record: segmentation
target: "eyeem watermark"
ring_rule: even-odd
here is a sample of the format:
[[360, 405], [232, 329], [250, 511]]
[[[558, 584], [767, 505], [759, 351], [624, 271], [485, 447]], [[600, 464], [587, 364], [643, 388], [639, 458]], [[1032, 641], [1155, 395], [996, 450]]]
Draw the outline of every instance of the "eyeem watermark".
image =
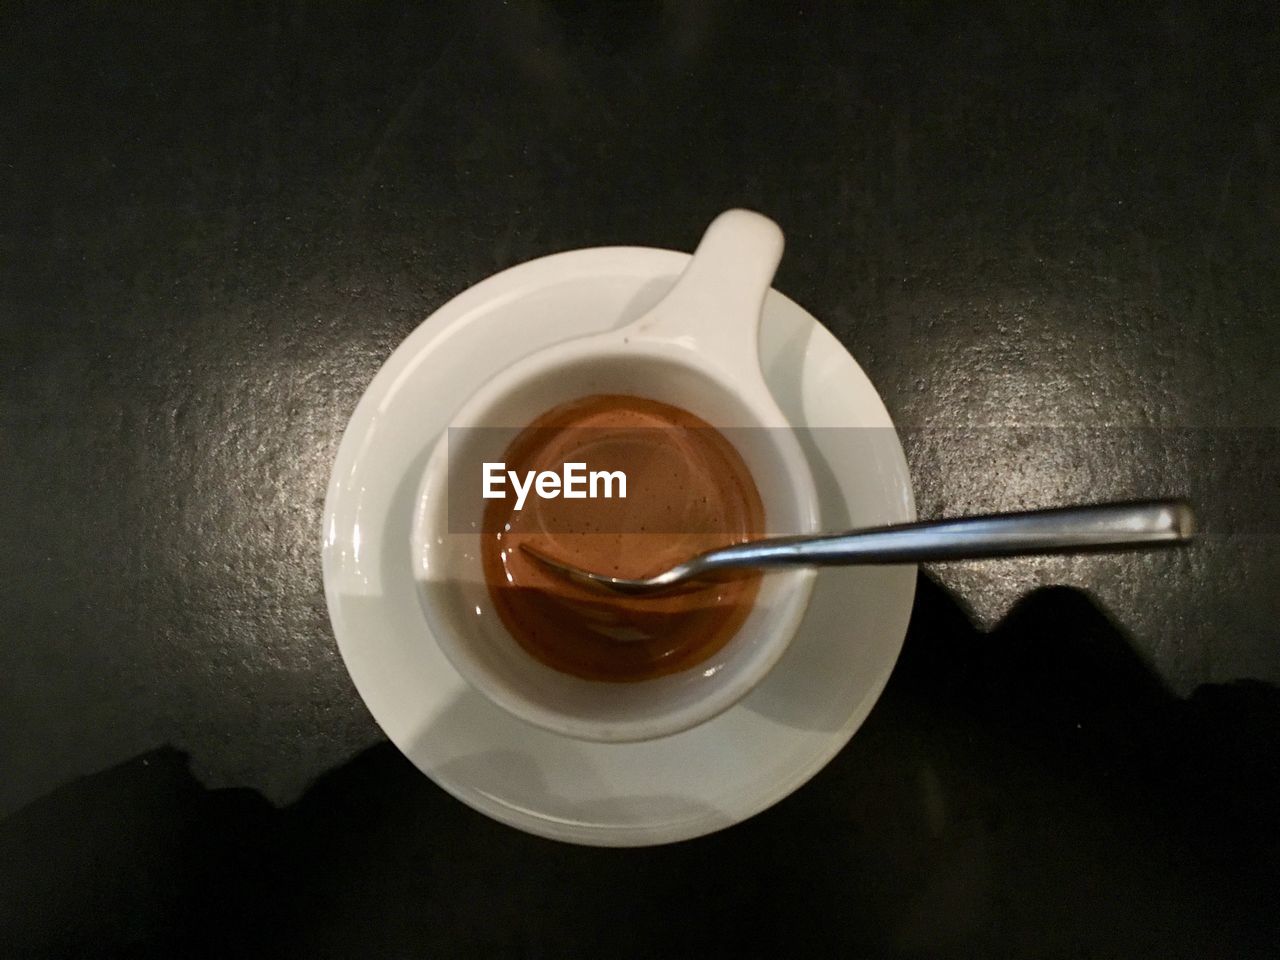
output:
[[587, 471], [585, 462], [564, 462], [561, 475], [549, 470], [525, 472], [523, 480], [517, 471], [507, 470], [505, 462], [483, 462], [483, 499], [506, 499], [505, 484], [509, 481], [516, 497], [514, 507], [518, 511], [522, 509], [530, 492], [544, 499], [554, 499], [561, 496], [566, 499], [613, 499], [616, 483], [618, 499], [626, 499], [627, 480], [624, 471]]
[[[1280, 460], [1280, 427], [1160, 427], [1079, 423], [1070, 425], [934, 425], [901, 427], [812, 427], [796, 431], [815, 470], [836, 475], [856, 496], [891, 495], [904, 451], [913, 475], [915, 500], [922, 516], [935, 517], [1159, 496], [1186, 497], [1196, 506], [1203, 542], [1229, 537], [1240, 544], [1257, 541], [1274, 552], [1280, 533], [1280, 499], [1273, 497]], [[507, 453], [523, 428], [509, 427], [449, 428], [448, 503], [450, 533], [474, 534], [485, 506], [519, 506], [531, 511], [546, 495], [545, 528], [548, 532], [632, 533], [636, 516], [645, 516], [646, 533], [682, 533], [716, 531], [717, 518], [696, 510], [675, 509], [660, 517], [632, 508], [662, 494], [664, 483], [681, 481], [647, 463], [645, 471], [591, 444], [598, 437], [584, 427], [578, 447], [559, 458], [531, 462]], [[726, 428], [718, 430], [752, 463], [767, 462], [776, 446], [775, 428]], [[612, 473], [610, 489], [600, 474], [592, 500], [591, 471]], [[552, 471], [539, 490], [536, 471], [530, 480], [529, 469]], [[507, 512], [495, 509], [492, 523], [506, 522]], [[986, 476], [989, 482], [964, 485], [974, 476]], [[519, 475], [513, 483], [507, 469], [513, 467]]]

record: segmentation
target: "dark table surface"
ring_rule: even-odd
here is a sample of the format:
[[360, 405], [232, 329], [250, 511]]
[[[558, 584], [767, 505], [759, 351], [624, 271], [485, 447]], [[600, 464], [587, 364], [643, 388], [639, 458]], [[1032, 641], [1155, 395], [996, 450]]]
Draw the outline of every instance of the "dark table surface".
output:
[[[0, 464], [0, 956], [524, 956], [528, 955], [1275, 956], [1280, 865], [1280, 589], [1276, 416], [1280, 409], [1280, 45], [1274, 8], [1174, 1], [1124, 10], [1056, 2], [937, 5], [513, 2], [498, 4], [19, 4], [0, 9]], [[633, 852], [559, 846], [496, 825], [445, 796], [384, 742], [341, 666], [322, 600], [318, 538], [321, 501], [342, 428], [381, 362], [427, 314], [479, 278], [558, 249], [621, 243], [690, 249], [712, 215], [738, 204], [771, 214], [790, 238], [777, 286], [824, 320], [868, 371], [902, 430], [923, 516], [1156, 494], [1189, 494], [1203, 513], [1206, 536], [1188, 552], [953, 565], [924, 572], [902, 661], [865, 728], [815, 781], [753, 821], [694, 842]]]

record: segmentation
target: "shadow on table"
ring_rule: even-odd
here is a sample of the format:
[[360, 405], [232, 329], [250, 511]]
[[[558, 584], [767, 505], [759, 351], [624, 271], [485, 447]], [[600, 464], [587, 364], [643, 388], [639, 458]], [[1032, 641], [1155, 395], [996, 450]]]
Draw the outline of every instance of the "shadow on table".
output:
[[1264, 956], [1280, 934], [1272, 900], [1280, 880], [1280, 690], [1254, 681], [1202, 688], [1185, 701], [1168, 694], [1113, 623], [1082, 593], [1057, 587], [1030, 594], [992, 634], [979, 634], [945, 591], [923, 576], [903, 657], [880, 702], [858, 736], [808, 787], [750, 822], [686, 844], [638, 850], [596, 850], [542, 841], [491, 822], [436, 789], [387, 743], [320, 777], [296, 805], [277, 810], [251, 790], [206, 790], [189, 774], [186, 755], [166, 747], [59, 789], [0, 824], [0, 956], [751, 956], [863, 954], [898, 956]]

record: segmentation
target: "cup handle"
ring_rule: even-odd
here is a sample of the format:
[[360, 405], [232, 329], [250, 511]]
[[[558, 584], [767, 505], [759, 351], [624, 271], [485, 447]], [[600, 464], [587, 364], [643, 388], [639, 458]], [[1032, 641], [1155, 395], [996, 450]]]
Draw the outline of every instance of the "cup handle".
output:
[[719, 215], [708, 227], [688, 265], [668, 294], [643, 318], [636, 323], [636, 334], [655, 339], [694, 341], [693, 345], [735, 372], [759, 371], [758, 341], [762, 308], [783, 253], [784, 237], [778, 225], [760, 214], [735, 208]]

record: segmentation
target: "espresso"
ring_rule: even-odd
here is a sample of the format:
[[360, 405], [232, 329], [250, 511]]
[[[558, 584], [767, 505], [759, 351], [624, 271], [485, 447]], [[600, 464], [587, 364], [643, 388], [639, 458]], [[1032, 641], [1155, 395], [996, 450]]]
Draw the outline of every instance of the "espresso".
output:
[[537, 418], [512, 441], [504, 455], [506, 469], [520, 476], [547, 471], [559, 474], [567, 463], [585, 463], [588, 470], [626, 475], [625, 496], [568, 499], [530, 496], [517, 511], [514, 496], [487, 501], [482, 528], [481, 559], [487, 586], [502, 622], [522, 648], [549, 667], [583, 678], [620, 682], [641, 681], [704, 664], [731, 639], [748, 616], [761, 582], [757, 573], [702, 584], [665, 597], [621, 597], [578, 584], [548, 569], [519, 548], [526, 543], [561, 561], [588, 570], [628, 578], [652, 576], [700, 552], [760, 537], [764, 530], [764, 509], [758, 490], [740, 454], [722, 433], [689, 412], [657, 401], [626, 395], [593, 395], [556, 407]]

